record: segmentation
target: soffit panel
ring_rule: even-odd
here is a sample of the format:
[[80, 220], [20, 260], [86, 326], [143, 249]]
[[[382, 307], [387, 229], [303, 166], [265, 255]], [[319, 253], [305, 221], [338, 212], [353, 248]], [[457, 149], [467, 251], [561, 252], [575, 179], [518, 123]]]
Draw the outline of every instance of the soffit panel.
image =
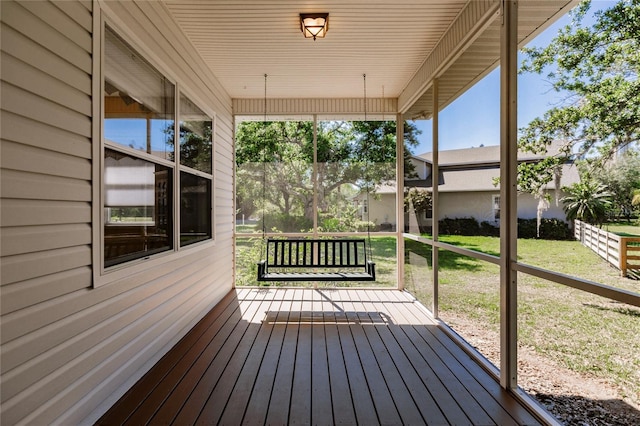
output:
[[[363, 96], [362, 73], [367, 74], [367, 96], [396, 98], [466, 4], [466, 0], [346, 0], [329, 0], [321, 2], [300, 2], [296, 0], [264, 1], [256, 0], [165, 0], [166, 5], [179, 25], [190, 39], [221, 83], [233, 98], [262, 98], [264, 94], [264, 73], [268, 74], [268, 98], [351, 98]], [[326, 38], [314, 41], [303, 37], [299, 27], [299, 13], [329, 12], [329, 29]]]
[[[367, 74], [367, 98], [398, 98], [411, 83], [429, 56], [456, 20], [465, 18], [463, 11], [470, 3], [465, 0], [333, 0], [302, 3], [296, 0], [163, 0], [180, 27], [192, 42], [216, 77], [234, 99], [263, 99], [265, 95], [264, 74], [268, 74], [267, 95], [268, 99], [342, 99], [363, 97], [363, 74]], [[440, 108], [444, 107], [497, 66], [499, 57], [500, 17], [495, 13], [493, 21], [446, 69], [437, 70], [440, 81]], [[520, 0], [519, 5], [519, 37], [521, 46], [540, 32], [575, 4], [575, 0]], [[299, 13], [329, 12], [329, 30], [325, 39], [304, 39], [299, 28]], [[421, 76], [428, 83], [419, 88], [422, 92], [405, 112], [405, 118], [429, 118], [433, 112], [429, 82], [436, 76]]]

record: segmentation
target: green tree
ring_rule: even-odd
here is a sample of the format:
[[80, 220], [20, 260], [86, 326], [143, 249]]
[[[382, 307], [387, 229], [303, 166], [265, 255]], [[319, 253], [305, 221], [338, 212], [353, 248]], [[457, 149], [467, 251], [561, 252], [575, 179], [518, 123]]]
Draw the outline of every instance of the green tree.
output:
[[640, 69], [640, 0], [621, 0], [609, 9], [595, 12], [595, 23], [588, 27], [582, 22], [591, 5], [591, 1], [583, 1], [572, 12], [572, 22], [561, 30], [546, 48], [525, 48], [521, 73], [545, 73], [553, 91], [566, 95], [564, 102], [532, 121], [522, 129], [519, 144], [521, 150], [544, 155], [553, 141], [563, 141], [560, 150], [541, 163], [519, 166], [520, 188], [538, 195], [543, 186], [551, 181], [558, 166], [571, 158], [591, 158], [590, 164], [595, 167], [601, 166], [626, 147], [631, 147], [639, 140], [640, 126], [640, 82], [638, 78]]
[[591, 224], [601, 225], [605, 218], [607, 209], [610, 204], [610, 195], [605, 186], [593, 179], [587, 177], [580, 182], [571, 185], [562, 189], [569, 194], [560, 199], [568, 220], [578, 219]]
[[432, 194], [425, 189], [419, 188], [405, 188], [404, 207], [405, 212], [410, 211], [411, 207], [418, 213], [426, 212], [432, 208]]
[[629, 222], [634, 209], [633, 200], [634, 190], [640, 190], [640, 156], [629, 153], [619, 158], [614, 162], [607, 164], [601, 168], [597, 168], [592, 171], [593, 176], [606, 187], [611, 195], [611, 214], [617, 217], [625, 217]]
[[[297, 215], [312, 219], [314, 214], [313, 207], [313, 122], [242, 122], [236, 130], [236, 159], [238, 174], [237, 205], [242, 206], [250, 199], [266, 212], [273, 212], [284, 215]], [[362, 190], [374, 192], [376, 186], [395, 178], [396, 138], [396, 123], [392, 121], [375, 122], [323, 121], [318, 123], [317, 136], [317, 165], [316, 176], [319, 190], [317, 196], [319, 210], [326, 211], [340, 203], [345, 203], [346, 195]], [[417, 136], [419, 131], [412, 123], [405, 123], [405, 163], [409, 173], [414, 169], [409, 160], [411, 149], [418, 145]]]

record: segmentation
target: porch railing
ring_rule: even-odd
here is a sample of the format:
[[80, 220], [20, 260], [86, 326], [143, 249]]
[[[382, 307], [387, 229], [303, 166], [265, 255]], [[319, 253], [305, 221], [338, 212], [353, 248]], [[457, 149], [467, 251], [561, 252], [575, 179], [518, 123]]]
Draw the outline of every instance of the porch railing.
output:
[[627, 276], [632, 275], [636, 277], [640, 274], [640, 237], [628, 237], [619, 235], [605, 231], [597, 227], [575, 219], [574, 228], [574, 235], [575, 239], [581, 242], [584, 246], [589, 248], [612, 265], [620, 270], [622, 276]]

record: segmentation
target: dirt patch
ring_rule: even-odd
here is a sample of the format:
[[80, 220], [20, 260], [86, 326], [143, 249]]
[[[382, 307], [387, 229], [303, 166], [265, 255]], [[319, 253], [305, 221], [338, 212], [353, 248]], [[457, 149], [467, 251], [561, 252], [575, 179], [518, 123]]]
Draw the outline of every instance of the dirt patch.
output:
[[[518, 355], [518, 385], [533, 397], [562, 423], [568, 425], [594, 426], [609, 425], [640, 425], [640, 406], [630, 399], [625, 397], [617, 386], [601, 379], [576, 373], [538, 354], [528, 347], [520, 347]], [[448, 312], [446, 316], [446, 322], [495, 365], [499, 365], [499, 337], [498, 333], [480, 328], [476, 322], [463, 317], [457, 316]]]

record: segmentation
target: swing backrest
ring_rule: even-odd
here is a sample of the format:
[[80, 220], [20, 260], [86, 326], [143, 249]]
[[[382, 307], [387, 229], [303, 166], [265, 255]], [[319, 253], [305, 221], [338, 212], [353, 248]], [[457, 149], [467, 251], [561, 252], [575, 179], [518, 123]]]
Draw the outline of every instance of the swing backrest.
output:
[[266, 267], [268, 268], [367, 268], [367, 253], [365, 239], [267, 239], [267, 246]]

